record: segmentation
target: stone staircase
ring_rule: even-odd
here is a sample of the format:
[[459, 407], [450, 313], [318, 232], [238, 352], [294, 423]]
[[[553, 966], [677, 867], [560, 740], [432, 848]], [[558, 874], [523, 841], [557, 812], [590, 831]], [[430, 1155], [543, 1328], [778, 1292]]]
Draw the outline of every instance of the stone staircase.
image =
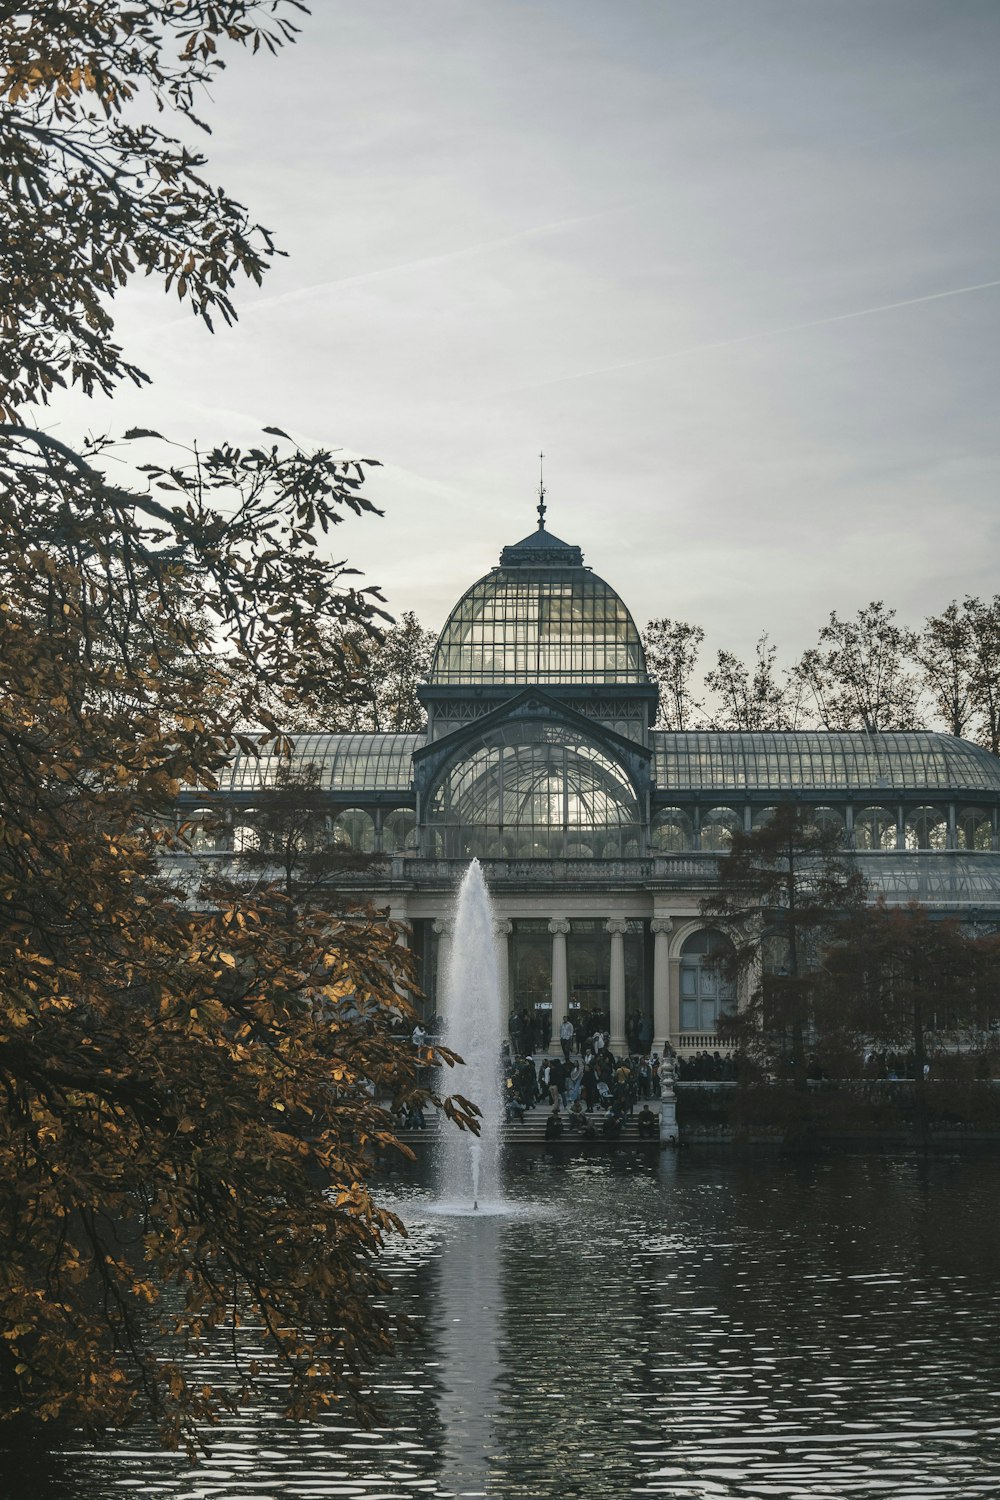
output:
[[[606, 1150], [626, 1146], [659, 1148], [658, 1134], [650, 1138], [639, 1136], [634, 1117], [626, 1119], [618, 1138], [605, 1137], [602, 1133], [604, 1113], [596, 1110], [590, 1117], [590, 1123], [597, 1132], [594, 1140], [583, 1139], [580, 1134], [565, 1128], [565, 1112], [560, 1112], [564, 1122], [563, 1136], [548, 1142], [545, 1137], [546, 1123], [551, 1112], [547, 1106], [537, 1105], [526, 1113], [523, 1121], [504, 1124], [501, 1128], [502, 1144], [509, 1149], [537, 1149], [548, 1147], [557, 1150]], [[399, 1139], [417, 1151], [432, 1146], [447, 1125], [438, 1115], [428, 1110], [424, 1129], [399, 1131]], [[659, 1100], [649, 1100], [649, 1108], [659, 1117]], [[643, 1105], [641, 1101], [636, 1108], [636, 1116]]]

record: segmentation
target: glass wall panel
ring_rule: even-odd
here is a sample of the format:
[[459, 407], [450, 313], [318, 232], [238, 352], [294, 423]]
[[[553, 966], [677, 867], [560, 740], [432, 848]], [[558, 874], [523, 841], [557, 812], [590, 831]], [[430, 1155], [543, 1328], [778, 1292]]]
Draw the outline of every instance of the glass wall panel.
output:
[[947, 848], [947, 815], [944, 810], [934, 807], [921, 807], [908, 814], [905, 821], [905, 847], [910, 850], [943, 850]]
[[865, 807], [854, 815], [854, 844], [858, 850], [895, 850], [897, 843], [897, 821], [895, 811], [887, 806]]
[[[580, 1019], [586, 1030], [606, 1029], [610, 1026], [609, 999], [611, 938], [605, 927], [605, 918], [573, 918], [567, 944], [567, 959], [571, 1012]], [[648, 921], [635, 919], [629, 921], [624, 935], [625, 991], [627, 1030], [630, 1051], [639, 1050], [632, 1045], [641, 1018], [652, 1014], [651, 963]]]
[[550, 1038], [551, 1002], [551, 976], [552, 938], [548, 931], [547, 919], [516, 918], [513, 923], [509, 955], [511, 992], [513, 1009], [527, 1013], [534, 1050], [547, 1046]]
[[664, 853], [673, 853], [689, 851], [694, 848], [694, 830], [693, 821], [689, 813], [678, 807], [671, 807], [659, 811], [654, 817], [651, 830], [650, 845], [653, 852]]
[[571, 1009], [577, 1009], [588, 1033], [609, 1026], [610, 939], [602, 919], [575, 919], [571, 920], [571, 931], [567, 941], [567, 959]]
[[184, 814], [182, 822], [187, 825], [186, 836], [192, 851], [201, 853], [226, 851], [229, 843], [229, 833], [219, 808], [201, 807]]
[[639, 850], [640, 831], [638, 801], [623, 769], [580, 735], [553, 723], [520, 723], [494, 732], [446, 774], [430, 801], [428, 820], [437, 845], [447, 857], [504, 857], [508, 858], [617, 857]]
[[242, 809], [235, 814], [232, 835], [234, 852], [239, 853], [252, 852], [260, 849], [262, 841], [256, 823], [260, 815], [258, 809]]
[[[641, 1038], [645, 1033], [640, 1030], [643, 1017], [652, 1018], [652, 956], [648, 951], [648, 923], [642, 920], [629, 920], [624, 939], [626, 1017], [626, 1033], [630, 1053], [637, 1054], [642, 1051]], [[649, 1026], [649, 1040], [653, 1029]], [[606, 935], [609, 945], [611, 936]]]
[[385, 853], [399, 854], [416, 848], [417, 831], [415, 811], [407, 808], [396, 808], [385, 814], [382, 824], [382, 848]]
[[357, 853], [372, 853], [375, 847], [375, 827], [373, 817], [364, 809], [350, 808], [337, 815], [332, 824], [332, 836], [334, 844]]
[[742, 819], [734, 809], [726, 807], [717, 807], [704, 812], [701, 819], [701, 836], [700, 841], [702, 850], [713, 852], [724, 852], [730, 848], [734, 832], [742, 828]]
[[720, 1013], [731, 1010], [735, 1004], [735, 989], [731, 981], [722, 976], [719, 966], [719, 958], [732, 951], [732, 945], [722, 933], [714, 929], [704, 929], [689, 936], [682, 945], [680, 967], [680, 1023], [682, 1031], [715, 1032]]
[[992, 816], [985, 808], [962, 808], [958, 814], [957, 825], [958, 847], [963, 850], [984, 852], [992, 849], [993, 837]]
[[624, 603], [604, 581], [583, 568], [533, 568], [497, 569], [474, 585], [452, 611], [439, 638], [429, 676], [431, 683], [644, 683], [647, 679], [639, 634]]
[[657, 785], [677, 794], [700, 788], [725, 794], [745, 789], [780, 792], [798, 789], [867, 791], [878, 801], [881, 788], [1000, 792], [1000, 762], [982, 747], [946, 736], [921, 731], [872, 734], [808, 731], [781, 733], [721, 733], [709, 731], [673, 732], [653, 731], [654, 771]]
[[407, 792], [412, 786], [412, 753], [425, 741], [422, 734], [312, 734], [292, 736], [290, 757], [267, 753], [258, 756], [238, 754], [219, 774], [220, 790], [250, 792], [285, 782], [308, 781], [319, 790], [342, 792], [381, 790]]
[[814, 826], [825, 832], [833, 831], [839, 833], [842, 838], [846, 837], [845, 815], [838, 809], [830, 806], [818, 806], [811, 810], [810, 819]]

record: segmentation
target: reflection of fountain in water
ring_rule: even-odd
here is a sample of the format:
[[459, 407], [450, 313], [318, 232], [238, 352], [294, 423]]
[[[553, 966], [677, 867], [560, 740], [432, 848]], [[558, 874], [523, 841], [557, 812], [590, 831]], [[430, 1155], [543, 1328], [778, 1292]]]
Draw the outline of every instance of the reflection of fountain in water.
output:
[[500, 1124], [502, 1117], [501, 1051], [503, 1031], [498, 957], [492, 907], [479, 861], [473, 860], [460, 886], [456, 904], [450, 958], [444, 980], [445, 1045], [463, 1057], [466, 1066], [445, 1078], [445, 1087], [470, 1099], [482, 1112], [480, 1137], [446, 1126], [440, 1153], [439, 1194], [444, 1203], [460, 1208], [487, 1212], [498, 1208]]
[[498, 1399], [499, 1337], [502, 1311], [500, 1277], [501, 1238], [508, 1222], [500, 1216], [469, 1216], [453, 1223], [440, 1242], [439, 1268], [441, 1299], [435, 1354], [440, 1360], [441, 1399], [437, 1408], [442, 1424], [440, 1487], [443, 1494], [459, 1496], [490, 1494], [489, 1480], [496, 1443], [495, 1423]]

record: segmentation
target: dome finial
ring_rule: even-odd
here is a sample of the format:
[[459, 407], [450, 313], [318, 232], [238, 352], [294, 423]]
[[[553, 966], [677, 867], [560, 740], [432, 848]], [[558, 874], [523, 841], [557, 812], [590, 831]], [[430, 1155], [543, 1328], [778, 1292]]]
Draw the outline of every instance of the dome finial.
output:
[[545, 530], [545, 515], [546, 511], [543, 467], [544, 453], [540, 451], [539, 455], [540, 463], [540, 478], [538, 491], [539, 497], [539, 501], [537, 509], [539, 518], [538, 525], [538, 530]]

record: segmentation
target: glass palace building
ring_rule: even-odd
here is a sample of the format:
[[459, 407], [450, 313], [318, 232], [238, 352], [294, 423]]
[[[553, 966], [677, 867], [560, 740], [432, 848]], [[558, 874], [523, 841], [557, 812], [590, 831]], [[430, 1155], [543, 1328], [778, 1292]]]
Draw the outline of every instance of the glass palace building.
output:
[[[622, 598], [540, 522], [536, 532], [503, 551], [499, 564], [468, 589], [445, 622], [421, 696], [428, 718], [421, 734], [310, 734], [293, 737], [292, 770], [316, 781], [329, 840], [349, 850], [382, 856], [365, 871], [336, 879], [407, 923], [430, 1010], [450, 939], [449, 911], [457, 884], [470, 857], [481, 859], [496, 907], [501, 970], [511, 1006], [544, 1015], [554, 1037], [569, 1008], [607, 1015], [616, 1053], [640, 1016], [658, 1051], [668, 1040], [681, 1052], [713, 1047], [720, 998], [715, 967], [704, 960], [725, 940], [701, 919], [699, 907], [735, 828], [752, 829], [789, 798], [814, 808], [816, 820], [838, 828], [875, 892], [894, 904], [917, 899], [932, 909], [992, 925], [1000, 920], [1000, 761], [973, 743], [935, 733], [783, 733], [669, 732], [654, 728], [658, 690], [648, 676], [639, 632]], [[260, 841], [254, 820], [276, 775], [277, 759], [240, 756], [229, 766], [198, 835], [200, 798], [186, 797], [198, 858], [223, 856]]]

